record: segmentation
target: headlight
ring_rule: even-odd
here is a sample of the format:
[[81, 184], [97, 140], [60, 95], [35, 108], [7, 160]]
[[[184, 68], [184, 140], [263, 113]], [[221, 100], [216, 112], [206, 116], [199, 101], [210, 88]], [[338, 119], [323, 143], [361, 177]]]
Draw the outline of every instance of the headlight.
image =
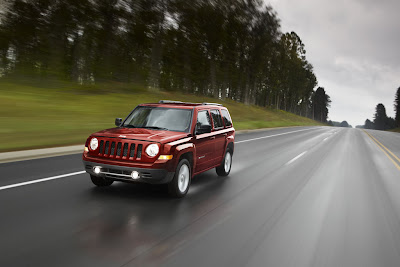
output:
[[151, 144], [148, 146], [147, 147], [145, 151], [146, 153], [149, 157], [155, 157], [159, 152], [159, 146], [156, 144]]
[[90, 142], [90, 146], [91, 150], [96, 150], [98, 147], [98, 139], [96, 138], [92, 138]]

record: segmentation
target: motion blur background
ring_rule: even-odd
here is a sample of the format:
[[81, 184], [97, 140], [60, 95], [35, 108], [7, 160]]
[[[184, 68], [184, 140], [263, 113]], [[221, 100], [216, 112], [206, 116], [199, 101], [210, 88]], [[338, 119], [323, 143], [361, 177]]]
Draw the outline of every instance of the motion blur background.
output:
[[173, 0], [66, 0], [1, 0], [0, 19], [0, 123], [4, 126], [0, 130], [0, 151], [4, 151], [83, 143], [87, 135], [100, 129], [112, 127], [115, 117], [123, 117], [139, 103], [170, 99], [194, 102], [208, 101], [224, 103], [230, 109], [237, 129], [247, 129], [278, 126], [315, 125], [328, 122], [328, 111], [331, 101], [325, 89], [318, 82], [311, 63], [307, 60], [305, 46], [300, 36], [294, 32], [281, 32], [279, 16], [271, 6], [260, 0], [201, 0], [195, 1]]

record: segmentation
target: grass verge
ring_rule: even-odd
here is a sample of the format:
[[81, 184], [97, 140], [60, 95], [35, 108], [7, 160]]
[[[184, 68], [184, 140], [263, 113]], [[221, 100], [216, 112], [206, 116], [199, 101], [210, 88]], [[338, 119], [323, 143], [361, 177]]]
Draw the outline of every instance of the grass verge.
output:
[[[48, 87], [37, 86], [7, 82], [0, 82], [0, 152], [78, 144], [82, 144], [90, 134], [102, 129], [114, 127], [114, 118], [127, 116], [134, 107], [141, 103], [157, 102], [161, 99], [166, 99], [193, 102], [217, 102], [213, 98], [191, 95], [186, 95], [174, 92], [164, 92], [150, 93], [138, 86], [130, 88], [126, 85], [122, 87], [117, 85], [96, 87], [82, 87], [75, 85], [71, 85]], [[217, 101], [229, 108], [236, 130], [276, 127], [322, 125], [318, 122], [283, 111], [267, 109], [254, 106], [247, 106], [243, 104], [227, 100], [229, 101]], [[129, 93], [129, 89], [133, 90], [137, 93]]]

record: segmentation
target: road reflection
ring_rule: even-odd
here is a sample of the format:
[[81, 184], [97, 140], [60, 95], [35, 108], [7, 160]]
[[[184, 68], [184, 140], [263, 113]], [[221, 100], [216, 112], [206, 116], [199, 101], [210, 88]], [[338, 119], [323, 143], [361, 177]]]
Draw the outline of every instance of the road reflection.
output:
[[[209, 171], [194, 178], [188, 195], [183, 199], [171, 199], [167, 194], [165, 186], [154, 186], [142, 184], [131, 184], [117, 183], [107, 188], [91, 188], [88, 192], [89, 203], [88, 220], [82, 222], [79, 233], [80, 247], [87, 251], [87, 256], [113, 262], [126, 262], [144, 253], [157, 246], [157, 251], [152, 252], [157, 255], [155, 261], [160, 262], [171, 253], [171, 249], [179, 247], [178, 240], [170, 242], [164, 242], [197, 220], [202, 216], [219, 205], [222, 201], [220, 196], [229, 182], [229, 177], [225, 178], [218, 177], [214, 172]], [[161, 241], [168, 245], [160, 246]]]

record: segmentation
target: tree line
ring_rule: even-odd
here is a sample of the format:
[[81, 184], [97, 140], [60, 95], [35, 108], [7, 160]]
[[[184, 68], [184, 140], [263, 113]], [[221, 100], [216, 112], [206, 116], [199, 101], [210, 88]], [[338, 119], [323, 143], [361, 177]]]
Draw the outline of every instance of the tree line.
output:
[[329, 120], [328, 123], [328, 125], [332, 126], [337, 127], [352, 128], [352, 124], [351, 126], [347, 121], [337, 122], [338, 121], [333, 121]]
[[381, 103], [377, 104], [376, 109], [375, 107], [375, 112], [373, 121], [372, 121], [368, 119], [365, 121], [364, 128], [368, 129], [385, 130], [396, 129], [394, 128], [400, 127], [400, 88], [399, 86], [395, 95], [394, 108], [395, 114], [395, 118], [388, 117], [386, 113], [386, 109], [384, 105]]
[[322, 86], [315, 90], [317, 79], [313, 71], [313, 67], [306, 58], [305, 44], [295, 32], [281, 33], [278, 15], [272, 7], [259, 0], [95, 0], [5, 0], [6, 5], [0, 20], [0, 76], [9, 79], [24, 78], [44, 80], [65, 80], [83, 84], [92, 84], [112, 81], [126, 83], [141, 83], [153, 90], [170, 90], [207, 95], [222, 99], [227, 98], [249, 104], [281, 109], [324, 122], [327, 121], [330, 99]]

